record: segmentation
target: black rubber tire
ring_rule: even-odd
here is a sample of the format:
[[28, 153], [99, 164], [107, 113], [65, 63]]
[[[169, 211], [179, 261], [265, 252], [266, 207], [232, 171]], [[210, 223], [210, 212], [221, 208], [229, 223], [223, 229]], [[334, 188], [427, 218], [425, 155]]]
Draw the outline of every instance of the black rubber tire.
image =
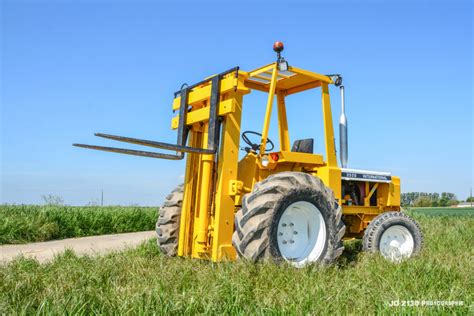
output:
[[184, 189], [184, 185], [182, 184], [174, 189], [166, 198], [164, 204], [160, 207], [158, 219], [156, 225], [157, 243], [162, 253], [167, 256], [172, 257], [177, 255], [180, 219], [182, 204]]
[[363, 251], [370, 252], [380, 252], [380, 239], [385, 230], [394, 225], [401, 225], [408, 229], [413, 238], [414, 244], [414, 248], [410, 257], [417, 255], [421, 251], [423, 243], [423, 237], [422, 232], [417, 222], [403, 212], [397, 211], [393, 211], [380, 214], [371, 221], [364, 233], [362, 244]]
[[323, 182], [318, 178], [308, 174], [299, 172], [282, 172], [271, 176], [255, 185], [253, 191], [243, 197], [242, 208], [235, 213], [235, 230], [233, 236], [233, 244], [239, 256], [255, 262], [269, 260], [280, 262], [284, 261], [279, 249], [277, 239], [277, 227], [284, 210], [291, 204], [297, 201], [306, 201], [315, 205], [321, 212], [326, 224], [327, 239], [325, 247], [320, 256], [313, 263], [328, 264], [334, 262], [342, 253], [344, 249], [342, 241], [345, 231], [345, 226], [342, 220], [342, 210], [336, 201], [332, 190], [325, 186]]

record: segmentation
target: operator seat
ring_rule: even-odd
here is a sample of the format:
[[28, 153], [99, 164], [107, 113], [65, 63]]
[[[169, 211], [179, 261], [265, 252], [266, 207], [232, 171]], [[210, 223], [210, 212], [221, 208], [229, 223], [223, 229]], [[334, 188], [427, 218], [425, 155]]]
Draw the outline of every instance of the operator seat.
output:
[[313, 151], [314, 139], [310, 138], [311, 139], [307, 139], [295, 140], [292, 147], [291, 151], [294, 152], [308, 153], [313, 154]]

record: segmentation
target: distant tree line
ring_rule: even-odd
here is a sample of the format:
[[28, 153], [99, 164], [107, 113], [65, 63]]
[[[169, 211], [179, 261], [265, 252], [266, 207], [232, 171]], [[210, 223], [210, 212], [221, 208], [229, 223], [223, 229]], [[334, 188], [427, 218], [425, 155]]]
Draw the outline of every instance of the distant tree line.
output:
[[402, 206], [427, 207], [443, 207], [455, 205], [459, 203], [455, 194], [447, 192], [437, 193], [413, 192], [406, 193], [401, 193], [401, 202]]

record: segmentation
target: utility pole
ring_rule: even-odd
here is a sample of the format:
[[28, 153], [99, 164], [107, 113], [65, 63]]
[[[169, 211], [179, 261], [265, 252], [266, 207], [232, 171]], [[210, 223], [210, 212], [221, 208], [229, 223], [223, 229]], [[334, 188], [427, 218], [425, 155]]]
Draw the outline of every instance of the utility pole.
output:
[[101, 206], [103, 206], [103, 188], [101, 191]]

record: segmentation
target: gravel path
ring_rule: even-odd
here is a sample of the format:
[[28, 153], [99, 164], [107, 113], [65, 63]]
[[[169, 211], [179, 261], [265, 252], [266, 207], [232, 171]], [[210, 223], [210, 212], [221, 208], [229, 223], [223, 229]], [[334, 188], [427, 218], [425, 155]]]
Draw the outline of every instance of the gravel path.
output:
[[111, 251], [134, 247], [147, 240], [155, 237], [155, 231], [147, 231], [143, 232], [105, 235], [75, 238], [26, 244], [4, 245], [0, 245], [0, 262], [10, 261], [22, 254], [26, 257], [31, 258], [35, 258], [40, 262], [47, 262], [54, 258], [55, 254], [60, 253], [67, 249], [72, 249], [77, 255], [86, 255], [103, 254]]

